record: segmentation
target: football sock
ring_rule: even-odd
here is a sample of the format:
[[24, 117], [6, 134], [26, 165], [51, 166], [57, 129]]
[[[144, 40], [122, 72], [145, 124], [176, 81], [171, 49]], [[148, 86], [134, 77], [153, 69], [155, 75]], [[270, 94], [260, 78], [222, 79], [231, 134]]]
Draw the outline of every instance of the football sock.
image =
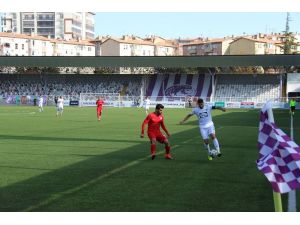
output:
[[156, 145], [155, 144], [151, 144], [151, 155], [155, 155], [156, 151]]
[[208, 154], [210, 154], [210, 148], [209, 144], [206, 145], [205, 143], [204, 145], [207, 150]]
[[220, 151], [219, 143], [216, 137], [214, 140], [213, 138], [213, 143], [215, 147], [215, 148], [219, 153]]
[[165, 146], [165, 148], [166, 154], [170, 154], [170, 151], [171, 147], [169, 146]]

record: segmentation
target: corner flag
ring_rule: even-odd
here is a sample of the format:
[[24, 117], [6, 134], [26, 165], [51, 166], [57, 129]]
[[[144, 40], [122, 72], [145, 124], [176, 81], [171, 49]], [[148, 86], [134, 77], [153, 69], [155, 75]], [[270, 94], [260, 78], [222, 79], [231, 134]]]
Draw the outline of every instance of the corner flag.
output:
[[262, 171], [269, 181], [270, 182], [274, 192], [285, 193], [295, 189], [300, 188], [300, 147], [293, 141], [280, 129], [275, 125], [273, 117], [271, 120], [268, 111], [272, 109], [270, 101], [264, 105], [261, 111], [260, 117], [259, 128], [258, 143], [259, 153], [259, 158], [257, 161], [257, 166], [260, 171]]

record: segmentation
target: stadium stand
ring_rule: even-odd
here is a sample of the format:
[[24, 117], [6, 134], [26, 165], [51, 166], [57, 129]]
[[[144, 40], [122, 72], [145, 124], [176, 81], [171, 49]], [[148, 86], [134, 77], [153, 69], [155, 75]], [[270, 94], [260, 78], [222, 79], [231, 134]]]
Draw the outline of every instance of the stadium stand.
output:
[[149, 96], [152, 101], [162, 101], [164, 97], [186, 97], [193, 96], [193, 103], [197, 97], [201, 97], [207, 100], [218, 101], [247, 101], [264, 102], [270, 99], [276, 99], [281, 97], [280, 92], [280, 80], [277, 75], [246, 75], [228, 74], [216, 75], [215, 84], [215, 93], [212, 93], [212, 80], [209, 74], [190, 75], [180, 74], [155, 74], [146, 76], [136, 75], [122, 75], [70, 74], [1, 74], [0, 79], [0, 97], [5, 98], [12, 95], [29, 96], [47, 95], [51, 99], [55, 96], [61, 95], [66, 96], [71, 100], [79, 100], [80, 93], [108, 93], [117, 94], [132, 99], [136, 102], [140, 102], [141, 89], [142, 95]]
[[280, 81], [277, 76], [271, 75], [255, 75], [257, 76], [249, 75], [217, 75], [216, 88], [214, 99], [216, 101], [226, 101], [230, 100], [247, 101], [253, 101], [264, 102], [270, 99], [275, 99], [280, 98]]
[[119, 76], [95, 75], [0, 75], [0, 94], [3, 98], [9, 95], [49, 95], [67, 95], [72, 96], [72, 100], [79, 100], [79, 93], [119, 93], [124, 90], [123, 95], [140, 96], [141, 76], [133, 76], [119, 75], [122, 76], [121, 80]]
[[173, 97], [178, 96], [178, 97], [185, 96], [198, 96], [204, 98], [210, 97], [212, 91], [211, 84], [211, 75], [198, 74], [200, 75], [172, 74], [163, 75], [157, 74], [159, 75], [151, 75], [146, 93], [146, 95], [150, 97], [151, 100], [158, 100], [163, 96], [169, 96]]

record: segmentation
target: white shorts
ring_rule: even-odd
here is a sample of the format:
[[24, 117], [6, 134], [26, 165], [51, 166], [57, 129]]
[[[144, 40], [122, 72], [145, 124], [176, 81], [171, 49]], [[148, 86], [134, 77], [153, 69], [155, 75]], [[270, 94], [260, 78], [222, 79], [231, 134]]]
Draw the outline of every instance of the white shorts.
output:
[[215, 128], [213, 124], [212, 125], [206, 128], [201, 128], [200, 126], [200, 132], [203, 139], [209, 139], [209, 135], [214, 134], [215, 134]]
[[43, 104], [39, 104], [39, 107], [43, 107]]
[[63, 107], [59, 106], [61, 107], [57, 107], [57, 110], [58, 112], [63, 111]]
[[148, 110], [149, 110], [150, 106], [145, 106], [145, 109]]

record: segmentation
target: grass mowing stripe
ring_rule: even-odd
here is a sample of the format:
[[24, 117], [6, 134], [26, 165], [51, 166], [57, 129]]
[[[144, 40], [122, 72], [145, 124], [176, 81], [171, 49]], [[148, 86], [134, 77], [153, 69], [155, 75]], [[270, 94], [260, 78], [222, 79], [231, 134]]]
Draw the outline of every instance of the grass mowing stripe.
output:
[[[191, 212], [212, 211], [273, 211], [273, 201], [270, 195], [271, 188], [265, 177], [257, 170], [255, 162], [258, 156], [257, 142], [259, 115], [259, 110], [235, 110], [230, 109], [226, 112], [213, 111], [213, 118], [223, 155], [219, 160], [207, 161], [199, 130], [197, 118], [193, 117], [183, 125], [177, 124], [192, 109], [164, 109], [166, 125], [171, 134], [170, 140], [171, 146], [178, 146], [173, 153], [174, 161], [166, 163], [163, 157], [153, 160], [145, 160], [149, 152], [149, 141], [139, 137], [141, 124], [145, 117], [144, 110], [133, 108], [105, 108], [103, 112], [103, 120], [98, 123], [94, 107], [87, 108], [67, 107], [62, 118], [55, 118], [55, 108], [45, 107], [44, 113], [28, 114], [13, 114], [20, 111], [33, 112], [34, 107], [0, 107], [1, 118], [0, 144], [0, 165], [6, 165], [0, 168], [1, 177], [0, 182], [0, 211], [23, 211], [32, 207], [30, 211], [119, 211], [124, 212], [135, 211], [187, 211]], [[277, 125], [289, 134], [289, 115], [286, 110], [273, 110]], [[300, 132], [295, 132], [295, 141], [300, 140]], [[158, 146], [158, 153], [165, 150]], [[285, 208], [285, 196], [282, 202]], [[296, 199], [300, 201], [299, 194]]]
[[[24, 212], [27, 212], [35, 210], [42, 206], [44, 206], [53, 202], [58, 199], [62, 198], [66, 195], [74, 193], [83, 189], [100, 181], [103, 179], [113, 175], [122, 171], [138, 164], [146, 160], [149, 160], [149, 156], [147, 156], [131, 162], [123, 166], [110, 171], [90, 181], [89, 182], [79, 186], [60, 193], [58, 194], [56, 194], [49, 198], [41, 202], [40, 203], [25, 209]], [[173, 149], [178, 147], [178, 145], [175, 145], [171, 148]], [[165, 153], [161, 152], [159, 153], [157, 153], [157, 155], [161, 155]]]

